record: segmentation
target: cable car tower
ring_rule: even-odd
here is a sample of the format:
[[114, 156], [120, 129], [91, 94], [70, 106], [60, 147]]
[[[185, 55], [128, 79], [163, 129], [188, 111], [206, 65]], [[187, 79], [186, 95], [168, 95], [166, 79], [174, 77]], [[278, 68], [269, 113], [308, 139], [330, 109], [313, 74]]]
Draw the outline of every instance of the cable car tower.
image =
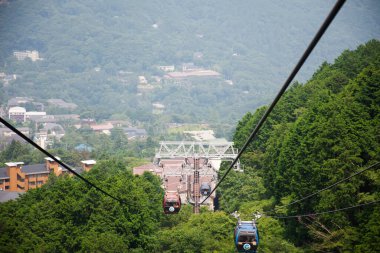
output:
[[[160, 147], [155, 156], [154, 161], [155, 164], [159, 164], [161, 159], [178, 159], [180, 158], [185, 159], [186, 163], [189, 165], [188, 170], [184, 170], [183, 173], [186, 174], [188, 180], [188, 202], [193, 205], [193, 213], [199, 213], [200, 209], [201, 196], [200, 187], [200, 164], [201, 158], [209, 167], [214, 167], [214, 170], [219, 170], [219, 166], [212, 166], [210, 162], [213, 161], [217, 162], [224, 161], [233, 161], [237, 156], [238, 150], [233, 147], [233, 142], [212, 140], [210, 141], [201, 142], [185, 141], [166, 141], [160, 142]], [[191, 198], [190, 183], [190, 177], [193, 173], [193, 195]], [[235, 170], [241, 171], [239, 161], [236, 165]], [[194, 166], [190, 168], [191, 160]], [[218, 175], [215, 171], [215, 178]]]

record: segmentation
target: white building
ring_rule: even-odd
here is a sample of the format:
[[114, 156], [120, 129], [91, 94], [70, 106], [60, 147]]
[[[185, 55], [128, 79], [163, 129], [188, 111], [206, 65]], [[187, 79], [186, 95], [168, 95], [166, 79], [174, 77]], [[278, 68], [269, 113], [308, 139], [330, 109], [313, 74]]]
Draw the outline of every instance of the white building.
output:
[[158, 66], [159, 69], [162, 70], [166, 72], [171, 72], [175, 70], [175, 66], [173, 65], [166, 65], [164, 66]]
[[30, 111], [25, 113], [25, 119], [27, 120], [31, 120], [42, 119], [45, 115], [46, 117], [46, 112], [45, 112]]
[[139, 82], [139, 84], [147, 84], [148, 83], [145, 77], [146, 76], [138, 76]]
[[160, 103], [153, 103], [152, 105], [153, 107], [153, 109], [152, 113], [155, 114], [162, 114], [165, 108], [166, 107], [162, 104]]
[[22, 107], [11, 107], [8, 112], [8, 118], [12, 120], [14, 120], [18, 122], [25, 122], [26, 118], [26, 109]]
[[31, 51], [25, 50], [27, 51], [14, 51], [13, 54], [17, 59], [18, 60], [25, 60], [26, 58], [30, 58], [33, 62], [38, 60], [42, 60], [42, 58], [39, 58], [39, 52], [35, 50]]

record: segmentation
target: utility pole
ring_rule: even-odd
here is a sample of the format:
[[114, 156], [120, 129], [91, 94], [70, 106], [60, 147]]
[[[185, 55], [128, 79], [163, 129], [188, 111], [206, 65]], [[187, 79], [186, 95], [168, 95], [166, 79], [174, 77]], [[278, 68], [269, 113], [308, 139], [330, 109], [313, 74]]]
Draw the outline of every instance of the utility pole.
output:
[[193, 212], [195, 214], [199, 214], [200, 212], [200, 194], [199, 175], [199, 157], [194, 157], [194, 170], [193, 189], [193, 197], [194, 201]]

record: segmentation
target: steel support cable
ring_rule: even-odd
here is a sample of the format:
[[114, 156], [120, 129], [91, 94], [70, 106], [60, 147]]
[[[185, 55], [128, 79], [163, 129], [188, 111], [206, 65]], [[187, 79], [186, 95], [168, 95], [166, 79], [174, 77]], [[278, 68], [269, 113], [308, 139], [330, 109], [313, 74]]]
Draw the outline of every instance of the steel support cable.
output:
[[380, 165], [380, 162], [378, 162], [360, 171], [353, 174], [330, 185], [311, 194], [285, 205], [279, 206], [269, 211], [263, 213], [272, 213], [279, 209], [281, 209], [289, 206], [294, 204], [305, 200], [318, 194], [335, 186], [356, 176], [361, 174], [366, 171], [374, 168]]
[[49, 157], [66, 169], [82, 180], [90, 186], [95, 188], [97, 190], [117, 201], [123, 204], [124, 204], [124, 201], [112, 195], [94, 184], [87, 179], [82, 176], [74, 170], [67, 165], [62, 162], [52, 155], [49, 152], [42, 148], [18, 130], [5, 120], [1, 117], [0, 118], [0, 122], [6, 126], [30, 144]]
[[276, 218], [281, 219], [296, 218], [308, 216], [315, 216], [325, 214], [338, 212], [342, 211], [356, 208], [366, 206], [375, 204], [380, 203], [380, 200], [375, 200], [377, 201], [374, 201], [366, 203], [353, 206], [346, 207], [333, 210], [326, 211], [314, 213], [307, 214], [303, 214], [287, 216], [283, 216], [267, 215], [263, 215], [266, 217]]
[[275, 98], [270, 106], [260, 120], [246, 142], [223, 176], [214, 188], [206, 198], [200, 203], [203, 204], [219, 186], [237, 162], [242, 154], [246, 149], [250, 143], [254, 138], [271, 112], [294, 78], [303, 65], [310, 54], [317, 44], [341, 8], [345, 2], [345, 0], [338, 0], [326, 18], [316, 34], [305, 51], [295, 67], [283, 85], [281, 89]]

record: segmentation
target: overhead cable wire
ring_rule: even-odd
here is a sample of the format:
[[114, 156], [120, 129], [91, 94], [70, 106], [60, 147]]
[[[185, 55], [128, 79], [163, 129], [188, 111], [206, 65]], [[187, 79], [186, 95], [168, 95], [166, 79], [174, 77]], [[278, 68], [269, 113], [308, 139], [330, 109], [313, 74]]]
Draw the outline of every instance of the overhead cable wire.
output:
[[284, 208], [294, 204], [305, 200], [316, 195], [333, 187], [356, 176], [361, 174], [366, 171], [374, 168], [380, 165], [380, 162], [378, 162], [360, 171], [353, 174], [330, 185], [311, 194], [297, 200], [291, 202], [291, 203], [277, 207], [272, 210], [263, 213], [271, 213], [276, 211], [276, 210]]
[[52, 159], [66, 169], [92, 187], [106, 195], [119, 202], [123, 204], [125, 202], [120, 199], [112, 195], [106, 191], [102, 189], [82, 176], [63, 162], [59, 160], [47, 151], [34, 142], [29, 138], [1, 117], [0, 118], [0, 122], [10, 129], [15, 133], [21, 137], [30, 144], [43, 153]]
[[360, 207], [367, 206], [375, 204], [380, 203], [380, 200], [375, 200], [377, 201], [374, 201], [366, 203], [353, 206], [346, 207], [333, 210], [326, 211], [313, 213], [306, 214], [302, 214], [286, 216], [265, 215], [263, 216], [268, 217], [281, 219], [296, 218], [310, 216], [316, 216], [324, 214], [333, 213], [343, 211]]
[[305, 51], [295, 67], [287, 79], [278, 93], [270, 106], [260, 120], [246, 142], [241, 149], [236, 157], [220, 180], [214, 188], [210, 193], [200, 204], [203, 204], [213, 193], [219, 186], [223, 181], [237, 162], [240, 157], [257, 134], [260, 129], [277, 103], [285, 92], [288, 87], [291, 83], [294, 78], [303, 65], [310, 54], [317, 44], [345, 2], [345, 0], [338, 0], [326, 18], [316, 34]]

